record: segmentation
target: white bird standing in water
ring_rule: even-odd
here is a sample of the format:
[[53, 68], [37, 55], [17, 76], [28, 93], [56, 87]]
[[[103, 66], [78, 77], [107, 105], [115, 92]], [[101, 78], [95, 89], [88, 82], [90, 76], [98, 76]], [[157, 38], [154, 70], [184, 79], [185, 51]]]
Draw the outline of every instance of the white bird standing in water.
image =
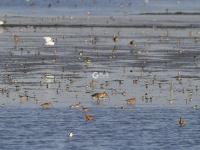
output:
[[49, 37], [43, 37], [45, 41], [45, 45], [48, 46], [54, 46], [55, 44], [55, 42], [53, 38]]
[[68, 135], [69, 138], [72, 138], [73, 137], [73, 133], [71, 132], [69, 132]]
[[4, 21], [0, 20], [0, 25], [3, 25], [4, 23]]

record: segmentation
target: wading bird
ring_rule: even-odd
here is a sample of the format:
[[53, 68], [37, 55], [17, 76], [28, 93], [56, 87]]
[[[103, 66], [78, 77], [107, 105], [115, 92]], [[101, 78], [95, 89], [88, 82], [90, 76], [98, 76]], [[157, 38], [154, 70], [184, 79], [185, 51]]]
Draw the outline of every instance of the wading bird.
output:
[[45, 41], [45, 45], [48, 46], [54, 46], [55, 44], [55, 40], [53, 38], [49, 37], [43, 37], [43, 38]]
[[39, 106], [42, 106], [43, 109], [49, 109], [52, 104], [51, 102], [47, 102], [43, 103]]
[[135, 105], [136, 103], [136, 98], [132, 97], [134, 98], [130, 98], [125, 101], [127, 101], [127, 105]]
[[84, 119], [85, 117], [85, 121], [92, 121], [93, 120], [93, 116], [91, 115], [85, 114]]
[[180, 126], [180, 127], [184, 127], [185, 126], [185, 122], [183, 118], [182, 120], [182, 117], [180, 117], [179, 122], [178, 122]]

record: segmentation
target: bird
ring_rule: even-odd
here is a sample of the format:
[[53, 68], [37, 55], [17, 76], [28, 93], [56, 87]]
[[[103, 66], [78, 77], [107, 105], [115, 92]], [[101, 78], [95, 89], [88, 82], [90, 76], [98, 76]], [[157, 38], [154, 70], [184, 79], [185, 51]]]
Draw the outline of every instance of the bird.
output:
[[74, 108], [79, 108], [81, 103], [79, 102], [74, 104], [73, 104], [69, 106], [71, 109]]
[[0, 20], [0, 25], [4, 25], [6, 23], [4, 21]]
[[182, 117], [180, 117], [179, 122], [178, 122], [180, 126], [180, 127], [184, 127], [185, 126], [185, 122], [183, 118], [182, 120]]
[[42, 106], [43, 109], [49, 109], [52, 104], [51, 102], [47, 102], [43, 103], [39, 106]]
[[119, 34], [117, 35], [113, 35], [113, 42], [117, 43], [119, 40]]
[[127, 101], [127, 105], [135, 105], [136, 103], [136, 98], [133, 97], [126, 100]]
[[96, 99], [97, 104], [100, 104], [100, 101], [106, 99], [104, 98], [109, 98], [108, 94], [104, 91], [105, 92], [101, 92], [93, 94], [92, 97], [95, 101]]
[[132, 39], [129, 43], [129, 45], [135, 45], [135, 41], [133, 40]]
[[196, 110], [200, 107], [198, 105], [196, 105], [192, 106], [192, 108]]
[[14, 38], [15, 46], [19, 46], [18, 45], [20, 41], [20, 37], [18, 35], [14, 35]]
[[55, 44], [55, 40], [53, 38], [49, 37], [43, 37], [43, 38], [45, 41], [45, 45], [48, 46], [54, 46]]
[[20, 99], [20, 101], [21, 103], [26, 102], [27, 102], [29, 97], [26, 95], [19, 95]]
[[89, 109], [86, 107], [82, 106], [81, 111], [83, 112], [87, 112]]
[[91, 115], [85, 114], [84, 119], [85, 117], [85, 121], [92, 121], [93, 120], [93, 116]]
[[68, 135], [69, 138], [72, 138], [74, 134], [71, 132], [69, 132]]
[[55, 82], [55, 75], [49, 73], [45, 73], [43, 79], [44, 82], [47, 83], [51, 83]]
[[91, 95], [93, 99], [97, 99], [97, 100], [105, 98], [109, 97], [108, 96], [108, 95], [105, 91], [103, 92], [96, 93], [92, 95]]

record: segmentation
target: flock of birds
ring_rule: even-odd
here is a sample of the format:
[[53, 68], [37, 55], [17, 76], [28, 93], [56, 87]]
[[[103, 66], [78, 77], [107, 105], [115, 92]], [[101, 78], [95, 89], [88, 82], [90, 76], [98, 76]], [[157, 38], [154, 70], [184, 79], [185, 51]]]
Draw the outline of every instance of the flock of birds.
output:
[[[90, 122], [94, 120], [94, 116], [93, 115], [88, 113], [89, 112], [89, 108], [85, 106], [82, 105], [80, 101], [69, 106], [70, 109], [77, 109], [81, 111], [84, 115], [84, 117], [83, 117], [86, 122]], [[91, 97], [95, 102], [98, 105], [102, 103], [105, 99], [110, 99], [109, 93], [105, 91], [100, 91], [102, 92], [97, 92], [92, 94]], [[57, 39], [49, 36], [44, 36], [46, 37], [43, 37], [44, 42], [44, 46], [50, 47], [56, 45]], [[129, 98], [125, 100], [126, 104], [126, 106], [135, 106], [137, 102], [136, 98], [134, 97], [129, 97]], [[40, 103], [40, 106], [44, 109], [46, 110], [52, 107], [53, 106], [53, 102], [49, 102], [44, 102]], [[47, 83], [49, 82], [54, 82], [55, 80], [55, 76], [51, 74], [45, 74], [44, 77]], [[112, 40], [116, 45], [119, 42], [120, 38], [120, 33], [118, 32], [119, 33], [113, 35]], [[19, 36], [17, 35], [13, 35], [15, 45], [17, 48], [20, 42], [21, 41]], [[31, 97], [29, 96], [25, 94], [26, 95], [21, 95], [19, 96], [21, 102], [26, 102]], [[186, 123], [182, 116], [178, 119], [178, 123], [180, 127], [184, 127]], [[130, 46], [134, 47], [138, 46], [137, 45], [136, 41], [132, 40], [131, 39], [128, 43]], [[148, 96], [148, 92], [147, 94], [146, 92], [142, 99], [152, 101], [152, 96]], [[181, 81], [181, 75], [179, 71], [176, 77], [177, 82], [178, 81]], [[87, 57], [86, 56], [85, 61], [86, 63], [90, 63], [92, 61]], [[69, 138], [72, 138], [74, 135], [74, 133], [70, 132], [68, 134]], [[133, 84], [138, 84], [139, 80], [133, 80]], [[147, 81], [145, 84], [145, 88], [148, 89], [149, 84]], [[112, 94], [116, 92], [118, 95], [118, 91], [114, 89], [112, 90]], [[126, 95], [127, 94], [126, 91], [122, 91], [121, 93], [122, 95]], [[123, 80], [118, 80], [119, 85], [120, 84], [123, 84]], [[0, 89], [2, 93], [6, 91], [6, 89], [2, 88]], [[5, 23], [4, 21], [0, 21], [0, 25], [4, 25]], [[92, 88], [95, 81], [94, 82], [94, 79], [90, 85]], [[198, 105], [196, 105], [192, 107], [195, 109], [198, 109]], [[181, 41], [177, 40], [177, 45], [180, 46], [180, 42]], [[78, 55], [83, 56], [83, 54], [81, 51]], [[115, 47], [113, 50], [113, 55], [115, 52]], [[124, 105], [119, 108], [124, 109]], [[13, 83], [14, 84], [16, 83], [11, 79], [10, 79]], [[171, 84], [171, 91], [173, 91], [172, 86]], [[95, 43], [95, 39], [93, 39], [93, 43]], [[161, 84], [159, 84], [159, 87], [161, 87]], [[47, 88], [48, 88], [48, 84], [47, 84]]]

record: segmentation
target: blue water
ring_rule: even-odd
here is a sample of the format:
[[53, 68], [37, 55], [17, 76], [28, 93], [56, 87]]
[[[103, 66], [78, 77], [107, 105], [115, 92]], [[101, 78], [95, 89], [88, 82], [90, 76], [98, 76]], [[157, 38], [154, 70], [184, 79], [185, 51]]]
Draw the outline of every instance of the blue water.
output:
[[43, 1], [39, 0], [0, 0], [1, 15], [29, 15], [44, 16], [48, 15], [53, 16], [79, 15], [86, 15], [88, 14], [97, 16], [100, 15], [106, 16], [109, 15], [131, 15], [143, 13], [160, 12], [167, 12], [165, 11], [172, 12], [199, 12], [200, 10], [199, 6], [200, 2], [199, 0], [165, 0], [123, 0], [125, 1], [117, 0], [47, 0]]
[[[133, 149], [142, 150], [146, 149], [151, 150], [160, 149], [164, 150], [175, 149], [191, 149], [196, 150], [200, 148], [199, 138], [200, 138], [199, 126], [200, 120], [200, 111], [196, 110], [179, 108], [167, 108], [145, 107], [136, 107], [127, 109], [113, 108], [95, 108], [91, 108], [90, 113], [94, 115], [94, 121], [90, 122], [85, 122], [83, 118], [83, 114], [77, 110], [63, 109], [54, 109], [54, 108], [47, 110], [38, 109], [12, 108], [0, 108], [0, 149], [4, 150], [5, 149], [14, 150], [18, 149], [23, 150], [33, 150], [37, 149], [44, 150], [64, 150], [68, 149], [79, 150], [83, 149], [87, 150], [114, 149]], [[178, 127], [177, 118], [181, 115], [183, 115], [186, 122], [186, 126], [182, 128]], [[73, 132], [74, 135], [70, 140], [67, 136], [68, 132]]]

